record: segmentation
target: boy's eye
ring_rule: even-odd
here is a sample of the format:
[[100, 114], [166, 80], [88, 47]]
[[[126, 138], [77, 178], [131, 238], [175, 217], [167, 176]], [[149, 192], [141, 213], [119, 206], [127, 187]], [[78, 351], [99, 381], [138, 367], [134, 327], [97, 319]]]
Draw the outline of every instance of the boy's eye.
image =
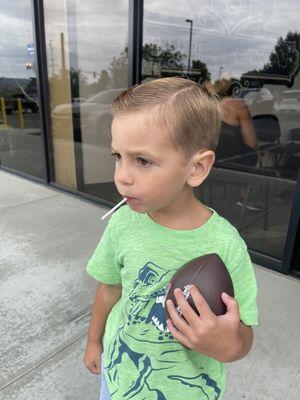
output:
[[139, 157], [137, 159], [137, 163], [141, 166], [146, 167], [151, 165], [152, 163], [152, 162], [143, 158]]
[[111, 155], [114, 159], [115, 158], [116, 161], [120, 160], [121, 156], [117, 153], [113, 153], [112, 151]]

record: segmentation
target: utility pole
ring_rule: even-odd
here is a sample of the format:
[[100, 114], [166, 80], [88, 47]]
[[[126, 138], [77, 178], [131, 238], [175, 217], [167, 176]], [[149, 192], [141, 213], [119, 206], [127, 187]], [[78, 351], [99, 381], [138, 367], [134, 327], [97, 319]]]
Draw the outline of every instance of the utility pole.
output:
[[184, 21], [190, 23], [190, 28], [189, 43], [189, 47], [188, 64], [188, 69], [192, 68], [191, 67], [191, 54], [192, 38], [193, 24], [193, 20], [189, 19], [187, 19]]
[[52, 46], [53, 39], [50, 39], [49, 42], [50, 49], [51, 61], [52, 76], [54, 76], [54, 59], [53, 48], [53, 44]]
[[223, 66], [220, 66], [219, 71], [219, 75], [218, 80], [222, 80], [221, 79], [222, 74]]
[[60, 33], [61, 51], [61, 59], [62, 77], [65, 78], [66, 74], [66, 63], [65, 56], [64, 39], [64, 33], [62, 32]]

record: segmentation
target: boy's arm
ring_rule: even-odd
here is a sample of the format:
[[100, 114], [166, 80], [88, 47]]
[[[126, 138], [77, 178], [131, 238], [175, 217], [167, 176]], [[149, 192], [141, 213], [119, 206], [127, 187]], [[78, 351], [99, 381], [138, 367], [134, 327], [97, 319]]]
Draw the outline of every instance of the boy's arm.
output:
[[254, 337], [253, 330], [251, 326], [248, 326], [244, 324], [244, 323], [240, 321], [239, 330], [240, 331], [239, 336], [240, 339], [238, 343], [231, 350], [230, 354], [227, 355], [227, 359], [224, 359], [224, 362], [229, 362], [238, 360], [246, 356], [250, 351], [253, 343]]
[[100, 283], [97, 289], [94, 302], [91, 319], [89, 325], [87, 343], [84, 358], [84, 363], [91, 373], [100, 373], [100, 359], [103, 348], [102, 341], [104, 333], [106, 321], [109, 314], [116, 302], [120, 299], [122, 291], [122, 285], [109, 285], [102, 283]]
[[122, 289], [122, 285], [109, 285], [102, 283], [100, 283], [97, 289], [94, 302], [92, 313], [88, 331], [88, 341], [95, 342], [101, 342], [104, 332], [106, 322], [108, 315], [115, 304], [121, 297]]

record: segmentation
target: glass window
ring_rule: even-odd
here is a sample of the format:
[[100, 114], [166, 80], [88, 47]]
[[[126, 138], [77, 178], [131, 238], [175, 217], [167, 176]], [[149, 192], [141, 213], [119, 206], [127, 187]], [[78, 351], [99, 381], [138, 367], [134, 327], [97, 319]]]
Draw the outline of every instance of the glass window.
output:
[[113, 2], [102, 0], [76, 1], [46, 0], [44, 4], [45, 12], [46, 38], [51, 107], [53, 152], [55, 181], [61, 185], [88, 193], [109, 201], [117, 201], [118, 197], [113, 181], [114, 161], [110, 155], [111, 103], [121, 90], [128, 86], [128, 1], [120, 0]]
[[146, 0], [144, 6], [142, 80], [179, 75], [203, 84], [220, 94], [225, 112], [219, 144], [216, 150], [216, 162], [209, 179], [195, 192], [205, 203], [220, 212], [239, 229], [250, 249], [281, 259], [285, 243], [293, 196], [300, 165], [300, 90], [299, 65], [300, 35], [298, 18], [300, 5], [290, 1], [283, 3], [277, 0], [272, 2], [208, 1], [189, 1], [177, 3], [175, 8], [173, 1]]
[[11, 168], [45, 180], [45, 169], [43, 143], [41, 134], [40, 107], [37, 92], [36, 67], [36, 55], [33, 30], [31, 0], [26, 0], [17, 5], [13, 2], [5, 2], [5, 6], [1, 7], [0, 14], [0, 108], [0, 162], [2, 166]]

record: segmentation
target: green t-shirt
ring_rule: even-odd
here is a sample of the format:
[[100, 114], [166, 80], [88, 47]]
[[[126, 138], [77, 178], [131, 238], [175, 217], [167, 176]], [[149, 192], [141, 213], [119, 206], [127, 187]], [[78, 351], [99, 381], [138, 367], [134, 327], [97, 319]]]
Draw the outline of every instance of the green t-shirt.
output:
[[192, 259], [208, 253], [217, 253], [221, 257], [228, 269], [234, 285], [235, 297], [238, 302], [241, 321], [247, 325], [256, 325], [258, 312], [256, 301], [257, 287], [253, 267], [245, 244], [234, 227], [214, 211], [208, 221], [199, 228], [192, 230], [175, 230], [159, 225], [146, 214], [137, 213], [125, 206], [116, 211], [111, 218], [101, 240], [87, 266], [88, 273], [97, 280], [107, 284], [122, 284], [122, 296], [110, 312], [106, 323], [104, 339], [104, 353], [105, 377], [112, 400], [134, 399], [139, 400], [181, 400], [185, 398], [192, 400], [212, 400], [221, 399], [224, 393], [226, 374], [224, 364], [216, 360], [186, 348], [175, 340], [167, 328], [164, 305], [165, 290], [172, 276], [181, 266]]

